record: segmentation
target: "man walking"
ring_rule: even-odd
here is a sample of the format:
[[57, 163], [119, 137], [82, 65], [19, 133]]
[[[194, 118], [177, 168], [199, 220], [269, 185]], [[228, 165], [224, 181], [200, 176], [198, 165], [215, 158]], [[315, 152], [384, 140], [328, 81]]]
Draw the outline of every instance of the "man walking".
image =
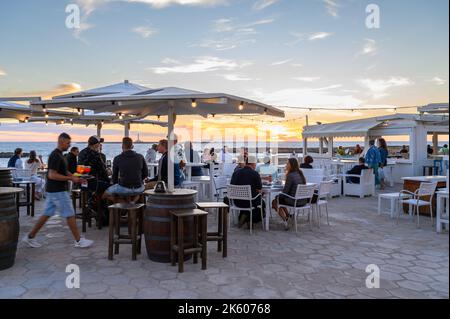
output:
[[381, 183], [379, 176], [379, 164], [382, 162], [380, 152], [378, 149], [375, 145], [375, 140], [370, 140], [369, 143], [369, 148], [366, 154], [365, 158], [365, 162], [368, 167], [373, 169], [373, 170], [375, 177], [375, 185], [380, 185]]
[[44, 213], [40, 218], [29, 234], [25, 235], [22, 241], [34, 249], [42, 246], [35, 238], [40, 229], [43, 227], [50, 217], [54, 216], [57, 209], [61, 216], [67, 219], [67, 223], [75, 240], [74, 245], [77, 248], [86, 248], [92, 245], [93, 241], [84, 238], [80, 236], [76, 223], [75, 211], [74, 211], [68, 190], [68, 181], [75, 183], [80, 183], [80, 179], [72, 175], [68, 170], [67, 162], [62, 153], [69, 149], [71, 141], [71, 137], [67, 133], [63, 133], [59, 136], [57, 148], [51, 154], [48, 161], [48, 168], [46, 190], [47, 194]]

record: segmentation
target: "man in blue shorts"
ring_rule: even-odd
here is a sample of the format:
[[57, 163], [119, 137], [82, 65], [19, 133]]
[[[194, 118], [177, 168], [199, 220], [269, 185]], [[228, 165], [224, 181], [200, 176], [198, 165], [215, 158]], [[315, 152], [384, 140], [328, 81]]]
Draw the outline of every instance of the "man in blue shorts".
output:
[[94, 242], [80, 236], [77, 226], [75, 213], [68, 190], [68, 180], [76, 184], [81, 183], [80, 179], [72, 175], [68, 170], [68, 165], [63, 153], [69, 149], [71, 141], [71, 137], [67, 133], [63, 133], [59, 136], [57, 148], [51, 154], [48, 161], [48, 168], [46, 190], [46, 200], [44, 212], [30, 233], [24, 236], [22, 241], [30, 247], [35, 248], [41, 247], [41, 245], [35, 238], [40, 229], [45, 225], [49, 218], [55, 215], [58, 210], [61, 216], [67, 219], [67, 223], [72, 233], [75, 240], [74, 247], [79, 248], [86, 248], [91, 246]]

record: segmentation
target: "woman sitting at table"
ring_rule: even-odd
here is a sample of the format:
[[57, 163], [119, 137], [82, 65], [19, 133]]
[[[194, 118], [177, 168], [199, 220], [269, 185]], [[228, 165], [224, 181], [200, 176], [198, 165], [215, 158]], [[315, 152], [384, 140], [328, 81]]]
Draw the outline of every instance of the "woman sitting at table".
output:
[[44, 168], [44, 166], [37, 156], [36, 151], [30, 151], [29, 159], [25, 162], [25, 169], [30, 170], [31, 172], [31, 181], [35, 183], [36, 188], [35, 189], [35, 197], [38, 201], [39, 200], [41, 199], [44, 193], [45, 187], [45, 180], [39, 176], [38, 175], [38, 170]]
[[[286, 231], [288, 228], [288, 222], [290, 215], [286, 208], [278, 209], [278, 202], [283, 205], [294, 206], [295, 204], [295, 200], [283, 195], [286, 194], [292, 197], [295, 197], [298, 185], [306, 185], [306, 179], [303, 173], [299, 167], [297, 159], [291, 157], [286, 164], [286, 182], [282, 194], [279, 195], [272, 201], [272, 208], [276, 210], [279, 214], [283, 221]], [[297, 207], [301, 207], [307, 205], [307, 200], [297, 201]]]

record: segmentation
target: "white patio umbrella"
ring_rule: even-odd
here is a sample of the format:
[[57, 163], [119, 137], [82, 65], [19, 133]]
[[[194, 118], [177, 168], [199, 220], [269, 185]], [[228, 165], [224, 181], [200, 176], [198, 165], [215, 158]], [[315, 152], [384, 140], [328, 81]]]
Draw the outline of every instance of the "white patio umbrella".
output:
[[[215, 115], [222, 114], [262, 114], [280, 117], [284, 117], [283, 111], [268, 105], [255, 101], [224, 93], [206, 93], [173, 87], [168, 87], [164, 88], [147, 90], [132, 94], [112, 94], [97, 96], [60, 99], [61, 98], [45, 101], [38, 101], [32, 103], [34, 107], [50, 107], [54, 108], [75, 107], [92, 110], [96, 113], [110, 112], [115, 113], [119, 116], [127, 115], [131, 115], [143, 117], [151, 115], [168, 116], [168, 130], [169, 150], [173, 150], [174, 128], [175, 119], [177, 115], [200, 115], [205, 117], [209, 114]], [[168, 192], [174, 191], [174, 174], [173, 155], [171, 151], [171, 155], [168, 159]]]
[[34, 116], [68, 116], [72, 113], [68, 112], [58, 111], [53, 111], [35, 110], [29, 106], [5, 101], [0, 101], [0, 118], [15, 119], [21, 122], [27, 122], [28, 119]]

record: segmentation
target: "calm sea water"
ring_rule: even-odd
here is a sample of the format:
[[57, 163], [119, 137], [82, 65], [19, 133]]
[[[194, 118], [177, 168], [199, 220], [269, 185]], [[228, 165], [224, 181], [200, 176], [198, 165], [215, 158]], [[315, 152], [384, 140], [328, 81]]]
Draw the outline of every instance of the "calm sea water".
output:
[[[57, 144], [49, 142], [0, 142], [0, 152], [13, 152], [15, 148], [20, 147], [27, 153], [32, 150], [36, 151], [38, 155], [42, 155], [45, 163], [47, 161], [48, 157]], [[107, 143], [103, 145], [103, 152], [108, 159], [112, 160], [117, 155], [121, 153], [121, 143]], [[301, 148], [304, 144], [300, 141], [296, 142], [279, 142], [278, 144], [270, 143], [259, 143], [257, 147], [264, 149], [266, 146], [271, 148], [276, 145], [280, 148]], [[195, 150], [201, 152], [206, 147], [219, 149], [223, 146], [221, 142], [206, 142], [202, 143], [198, 142], [193, 144]], [[139, 153], [143, 154], [144, 156], [153, 143], [145, 143], [143, 144], [135, 144], [134, 149]], [[234, 147], [239, 148], [243, 146], [254, 148], [256, 144], [251, 142], [247, 143], [239, 142], [224, 143], [230, 148]], [[363, 144], [362, 141], [347, 142], [335, 142], [335, 146], [352, 147], [357, 143]], [[80, 150], [86, 147], [86, 143], [72, 143], [72, 146], [76, 146], [80, 148]], [[0, 167], [4, 167], [7, 165], [8, 159], [0, 158]], [[389, 145], [394, 146], [400, 146], [406, 143], [404, 142], [389, 142]], [[318, 147], [318, 142], [311, 142], [307, 144], [312, 148]]]

